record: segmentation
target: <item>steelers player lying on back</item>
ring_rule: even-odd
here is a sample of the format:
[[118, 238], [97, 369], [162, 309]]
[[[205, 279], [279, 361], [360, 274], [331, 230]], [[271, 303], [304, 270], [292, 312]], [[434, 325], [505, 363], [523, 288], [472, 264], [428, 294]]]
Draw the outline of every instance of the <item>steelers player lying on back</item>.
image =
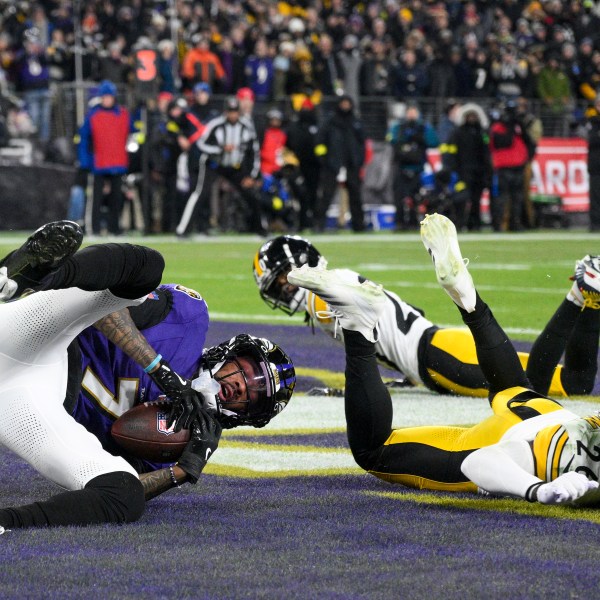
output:
[[[151, 292], [144, 303], [147, 310], [117, 311], [97, 321], [96, 326], [114, 341], [114, 345], [93, 327], [85, 329], [69, 347], [69, 375], [65, 405], [73, 416], [100, 440], [104, 449], [116, 456], [122, 456], [140, 472], [146, 500], [185, 481], [196, 482], [204, 465], [207, 448], [216, 449], [222, 427], [245, 425], [263, 426], [288, 403], [294, 384], [293, 365], [283, 351], [266, 340], [243, 334], [212, 348], [202, 350], [209, 319], [206, 304], [198, 294], [181, 286], [163, 285]], [[172, 466], [154, 464], [127, 456], [112, 440], [110, 429], [115, 419], [133, 406], [148, 399], [154, 399], [162, 392], [166, 393], [178, 408], [174, 413], [175, 429], [191, 428], [191, 440], [177, 464]], [[20, 296], [27, 286], [35, 288], [43, 276], [56, 267], [57, 241], [69, 235], [72, 242], [59, 258], [63, 262], [73, 254], [81, 242], [82, 233], [73, 229], [77, 225], [67, 222], [46, 224], [32, 235], [20, 249], [0, 261], [0, 300]], [[175, 359], [189, 378], [196, 377], [193, 390], [191, 381], [176, 374], [137, 328], [135, 320], [160, 351]], [[272, 368], [282, 370], [276, 383]]]
[[346, 359], [345, 407], [349, 444], [355, 460], [361, 467], [379, 478], [411, 487], [447, 491], [482, 492], [548, 504], [578, 503], [595, 505], [600, 499], [598, 484], [600, 465], [595, 450], [600, 443], [600, 418], [596, 416], [580, 417], [564, 408], [557, 402], [532, 390], [513, 347], [487, 305], [478, 294], [462, 258], [454, 225], [447, 217], [435, 214], [426, 217], [421, 224], [422, 239], [433, 260], [438, 281], [457, 306], [464, 322], [473, 334], [480, 366], [488, 381], [492, 415], [473, 427], [434, 426], [392, 429], [392, 405], [388, 389], [382, 383], [376, 362], [375, 349], [386, 299], [382, 287], [344, 270], [331, 271], [305, 266], [288, 273], [289, 281], [319, 295], [335, 309], [344, 332]]
[[[376, 355], [381, 365], [399, 371], [414, 385], [422, 384], [436, 393], [483, 397], [488, 396], [488, 383], [478, 362], [473, 336], [468, 329], [439, 327], [427, 319], [422, 310], [406, 302], [389, 290], [384, 290], [385, 300], [380, 319], [380, 335], [375, 344]], [[600, 320], [600, 258], [587, 256], [576, 263], [573, 279], [582, 278], [588, 269], [597, 274], [599, 278], [587, 277], [589, 285], [580, 292], [578, 280], [571, 286], [566, 296], [534, 343], [530, 353], [519, 353], [520, 360], [534, 389], [541, 393], [560, 397], [590, 394], [593, 390], [597, 367], [594, 358], [598, 353]], [[305, 265], [326, 267], [327, 261], [311, 242], [297, 236], [282, 235], [261, 245], [253, 261], [253, 273], [262, 299], [273, 309], [279, 309], [289, 315], [305, 311], [308, 323], [316, 322], [323, 331], [338, 341], [343, 343], [343, 334], [333, 317], [331, 308], [321, 296], [293, 285], [286, 279], [291, 268]], [[564, 352], [564, 364], [558, 364]]]

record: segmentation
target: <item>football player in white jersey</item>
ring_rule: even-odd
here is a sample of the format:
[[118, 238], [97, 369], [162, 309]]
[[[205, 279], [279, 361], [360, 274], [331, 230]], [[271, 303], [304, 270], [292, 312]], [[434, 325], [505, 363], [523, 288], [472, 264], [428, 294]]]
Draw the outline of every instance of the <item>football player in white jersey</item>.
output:
[[[73, 253], [81, 242], [81, 232], [76, 224], [62, 221], [45, 226], [32, 235], [25, 244], [0, 262], [0, 299], [5, 300], [30, 288], [33, 293], [26, 294], [17, 300], [0, 303], [0, 366], [3, 376], [0, 386], [0, 442], [28, 462], [43, 475], [67, 490], [44, 501], [22, 506], [0, 509], [0, 531], [21, 527], [131, 522], [139, 518], [144, 510], [145, 500], [172, 487], [173, 470], [167, 469], [139, 476], [128, 462], [103, 450], [98, 439], [72, 418], [63, 408], [68, 376], [67, 347], [76, 335], [105, 315], [129, 306], [141, 304], [160, 282], [165, 262], [158, 252], [146, 247], [127, 244], [97, 244]], [[212, 452], [217, 448], [221, 428], [217, 421], [201, 409], [193, 427], [204, 430], [195, 438], [204, 438]], [[206, 454], [193, 452], [188, 461], [179, 459], [178, 467], [192, 478], [202, 470], [197, 458]], [[38, 242], [48, 250], [48, 254], [41, 253]]]
[[[380, 335], [375, 344], [376, 354], [380, 364], [401, 372], [412, 385], [422, 384], [437, 393], [484, 397], [488, 396], [488, 383], [479, 365], [472, 333], [466, 328], [441, 328], [426, 318], [422, 310], [406, 302], [390, 290], [384, 290], [385, 300], [380, 317]], [[598, 352], [600, 321], [600, 296], [583, 298], [573, 292], [574, 285], [534, 344], [530, 353], [519, 353], [519, 357], [534, 388], [541, 393], [560, 397], [591, 394], [594, 385], [597, 367], [594, 359]], [[279, 309], [289, 315], [305, 311], [307, 321], [318, 325], [323, 331], [338, 341], [343, 342], [343, 334], [332, 315], [331, 309], [319, 295], [290, 284], [286, 276], [292, 268], [304, 265], [326, 267], [328, 262], [310, 241], [297, 236], [282, 235], [266, 242], [260, 248], [253, 259], [253, 273], [262, 299], [273, 309]], [[576, 270], [591, 259], [587, 257], [577, 263]], [[564, 352], [565, 358], [564, 365], [558, 363]]]
[[[565, 409], [557, 402], [532, 390], [513, 347], [489, 308], [477, 293], [470, 274], [463, 261], [453, 223], [442, 215], [432, 214], [420, 224], [423, 241], [433, 260], [438, 281], [458, 307], [464, 322], [473, 334], [480, 366], [487, 379], [493, 415], [473, 427], [432, 426], [392, 430], [392, 405], [388, 390], [381, 381], [376, 360], [376, 343], [381, 333], [381, 317], [385, 311], [386, 295], [382, 287], [347, 270], [328, 271], [321, 267], [293, 268], [287, 277], [290, 283], [310, 290], [330, 304], [344, 332], [346, 367], [345, 405], [349, 444], [355, 460], [363, 469], [382, 479], [411, 487], [448, 491], [468, 491], [515, 497], [545, 504], [562, 504], [566, 503], [597, 504], [600, 500], [598, 481], [600, 477], [600, 418], [596, 415], [583, 418]], [[580, 300], [599, 294], [595, 282], [600, 264], [596, 257], [576, 272]]]
[[[21, 326], [25, 332], [20, 336], [0, 336], [0, 350], [16, 344], [16, 355], [31, 336], [35, 340], [34, 365], [37, 355], [57, 358], [57, 363], [46, 370], [57, 376], [61, 384], [59, 388], [44, 380], [45, 393], [36, 395], [37, 387], [43, 380], [24, 370], [33, 397], [15, 407], [19, 418], [34, 420], [38, 431], [28, 432], [24, 426], [18, 428], [14, 444], [9, 430], [4, 438], [0, 425], [0, 439], [46, 476], [68, 489], [91, 488], [91, 492], [59, 495], [46, 503], [0, 510], [0, 529], [46, 525], [84, 524], [134, 520], [139, 487], [121, 473], [100, 480], [93, 475], [99, 471], [124, 466], [113, 447], [110, 454], [102, 450], [106, 435], [102, 411], [92, 402], [73, 416], [95, 435], [89, 434], [61, 408], [56, 418], [48, 416], [55, 409], [58, 394], [79, 393], [82, 379], [69, 370], [70, 359], [63, 350], [75, 336], [69, 329], [67, 338], [53, 339], [55, 327], [45, 324], [45, 315], [68, 321], [77, 315], [77, 286], [87, 290], [117, 280], [118, 289], [125, 295], [127, 281], [137, 287], [145, 282], [143, 270], [161, 280], [156, 265], [163, 260], [156, 251], [127, 244], [90, 247], [75, 255], [84, 235], [77, 224], [68, 220], [43, 225], [27, 239], [23, 246], [0, 261], [0, 310], [7, 306], [16, 307], [17, 320], [15, 331]], [[192, 382], [175, 375], [168, 364], [151, 346], [136, 326], [126, 306], [141, 304], [145, 297], [125, 302], [117, 298], [117, 310], [98, 320], [97, 312], [86, 314], [80, 331], [92, 323], [118, 347], [112, 349], [109, 369], [119, 369], [128, 375], [125, 353], [144, 370], [173, 403], [172, 419], [177, 430], [183, 426], [192, 430], [191, 439], [181, 458], [174, 465], [152, 465], [139, 476], [145, 501], [186, 481], [196, 482], [206, 462], [206, 451], [216, 449], [222, 427], [245, 425], [263, 426], [286, 405], [291, 396], [295, 381], [292, 362], [278, 346], [266, 340], [242, 334], [217, 346], [192, 351], [201, 353], [202, 369], [213, 374], [221, 389], [213, 401], [192, 389]], [[55, 299], [43, 290], [62, 289], [65, 276], [71, 288]], [[96, 411], [102, 426], [91, 428], [89, 416]], [[138, 475], [132, 468], [139, 462], [127, 457], [127, 473]], [[51, 329], [50, 335], [36, 338], [38, 329]], [[47, 414], [35, 420], [40, 401]], [[104, 345], [96, 340], [94, 348], [102, 357]], [[85, 305], [93, 311], [95, 298]], [[117, 478], [123, 479], [122, 489], [116, 484]], [[102, 358], [93, 366], [98, 371]], [[172, 334], [174, 326], [172, 322], [167, 327]], [[74, 371], [81, 370], [79, 360]], [[69, 452], [78, 458], [69, 460]], [[56, 442], [57, 433], [63, 444]]]

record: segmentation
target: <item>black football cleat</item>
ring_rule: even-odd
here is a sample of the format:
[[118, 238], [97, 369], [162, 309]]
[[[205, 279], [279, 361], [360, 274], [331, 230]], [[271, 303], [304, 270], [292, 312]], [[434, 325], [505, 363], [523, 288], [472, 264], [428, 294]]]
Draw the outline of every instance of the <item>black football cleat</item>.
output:
[[83, 240], [83, 230], [77, 223], [66, 220], [48, 223], [42, 226], [29, 236], [22, 246], [8, 255], [0, 261], [0, 267], [7, 267], [7, 276], [16, 282], [18, 286], [13, 298], [19, 297], [28, 288], [35, 289], [44, 277], [56, 269], [78, 250]]

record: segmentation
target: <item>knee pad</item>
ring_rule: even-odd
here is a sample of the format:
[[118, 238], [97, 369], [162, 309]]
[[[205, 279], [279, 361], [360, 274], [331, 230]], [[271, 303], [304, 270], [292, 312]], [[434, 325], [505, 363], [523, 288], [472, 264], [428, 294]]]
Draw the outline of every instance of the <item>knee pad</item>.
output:
[[86, 490], [92, 490], [96, 492], [98, 501], [102, 503], [102, 509], [105, 514], [107, 522], [128, 523], [138, 520], [144, 512], [145, 504], [144, 489], [139, 479], [130, 473], [126, 472], [115, 472], [98, 476], [88, 482], [85, 487]]
[[364, 470], [369, 471], [374, 469], [378, 462], [381, 454], [381, 447], [374, 450], [354, 449], [350, 448], [354, 459], [358, 466]]

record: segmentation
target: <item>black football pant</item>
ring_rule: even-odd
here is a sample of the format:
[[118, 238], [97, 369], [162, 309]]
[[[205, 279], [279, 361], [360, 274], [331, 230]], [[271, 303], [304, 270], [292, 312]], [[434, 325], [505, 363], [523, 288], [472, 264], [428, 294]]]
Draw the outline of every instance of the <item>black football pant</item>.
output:
[[[410, 444], [384, 445], [392, 432], [393, 409], [390, 395], [379, 374], [374, 345], [357, 332], [343, 330], [346, 353], [346, 368], [345, 407], [349, 445], [357, 464], [366, 470], [387, 473], [399, 472], [408, 473], [422, 473], [424, 466], [424, 457], [417, 451], [417, 447]], [[490, 386], [490, 398], [502, 390], [517, 386], [527, 388], [531, 387], [512, 344], [494, 317], [488, 306], [477, 296], [476, 310], [471, 314], [459, 309], [464, 322], [470, 329], [474, 337], [480, 366]], [[460, 465], [458, 461], [453, 470], [460, 473]]]
[[565, 298], [534, 343], [529, 356], [527, 367], [527, 375], [536, 391], [542, 394], [547, 394], [555, 367], [564, 353], [564, 364], [561, 374], [561, 382], [565, 392], [569, 395], [587, 395], [593, 391], [597, 369], [597, 364], [600, 330], [600, 311], [589, 308], [582, 309]]

